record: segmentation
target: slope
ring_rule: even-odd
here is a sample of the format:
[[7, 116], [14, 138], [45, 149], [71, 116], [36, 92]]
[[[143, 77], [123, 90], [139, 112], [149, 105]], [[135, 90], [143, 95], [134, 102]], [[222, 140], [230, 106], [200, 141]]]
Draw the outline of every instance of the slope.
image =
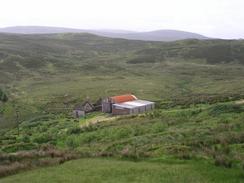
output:
[[[11, 100], [16, 100], [20, 102], [22, 117], [32, 117], [36, 115], [47, 105], [60, 109], [64, 108], [64, 102], [69, 101], [69, 109], [77, 102], [81, 101], [88, 96], [94, 101], [101, 97], [133, 92], [136, 95], [141, 98], [158, 101], [164, 100], [169, 101], [190, 96], [201, 97], [228, 97], [243, 93], [244, 79], [243, 54], [244, 42], [235, 40], [230, 41], [220, 40], [207, 40], [203, 41], [195, 40], [187, 40], [167, 43], [106, 38], [84, 33], [74, 34], [71, 33], [67, 34], [35, 35], [22, 35], [0, 34], [0, 86], [7, 94]], [[1, 114], [7, 117], [9, 112], [1, 110]], [[8, 109], [12, 108], [8, 102], [4, 108]], [[64, 110], [55, 110], [56, 113], [64, 112]], [[9, 119], [15, 121], [14, 116]], [[4, 122], [1, 120], [0, 125]], [[5, 123], [13, 124], [6, 121]]]

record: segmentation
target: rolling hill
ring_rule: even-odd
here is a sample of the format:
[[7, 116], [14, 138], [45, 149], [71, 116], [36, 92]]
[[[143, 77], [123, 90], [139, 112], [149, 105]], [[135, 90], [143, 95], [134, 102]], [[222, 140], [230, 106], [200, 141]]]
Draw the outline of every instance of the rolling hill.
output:
[[[39, 167], [43, 168], [0, 179], [0, 182], [29, 182], [40, 182], [40, 179], [49, 182], [75, 181], [79, 180], [93, 182], [100, 180], [107, 182], [150, 182], [154, 181], [177, 182], [241, 182], [243, 178], [244, 146], [243, 124], [244, 110], [243, 100], [244, 86], [244, 41], [238, 40], [199, 40], [195, 39], [170, 42], [163, 42], [132, 40], [103, 37], [87, 33], [31, 34], [20, 34], [0, 33], [0, 87], [9, 100], [0, 104], [0, 177]], [[156, 110], [141, 115], [112, 118], [100, 112], [91, 113], [84, 119], [74, 119], [71, 115], [73, 107], [88, 98], [94, 102], [103, 97], [133, 92], [139, 98], [156, 102]], [[75, 158], [84, 158], [68, 162], [64, 162]], [[46, 166], [63, 164], [63, 165], [47, 168]], [[87, 123], [93, 120], [97, 120], [93, 125]], [[111, 118], [106, 121], [97, 121], [104, 118]]]
[[21, 77], [38, 73], [42, 75], [45, 73], [72, 71], [76, 72], [80, 71], [88, 73], [97, 71], [95, 73], [107, 72], [111, 73], [127, 71], [135, 72], [129, 68], [133, 66], [141, 67], [141, 64], [156, 64], [165, 63], [170, 60], [184, 60], [190, 62], [197, 59], [204, 61], [208, 64], [226, 64], [231, 63], [244, 64], [244, 41], [232, 40], [185, 40], [173, 42], [159, 42], [118, 39], [102, 37], [86, 33], [73, 33], [51, 34], [41, 34], [37, 35], [29, 34], [25, 35], [19, 34], [12, 34], [0, 33], [0, 67], [1, 75], [0, 79], [1, 83], [5, 83], [17, 76]]
[[132, 33], [122, 34], [115, 33], [113, 34], [109, 33], [105, 33], [101, 32], [95, 33], [98, 35], [116, 38], [122, 38], [131, 40], [135, 40], [154, 41], [173, 41], [189, 39], [197, 39], [201, 40], [206, 39], [210, 39], [206, 37], [199, 34], [189, 32], [173, 30], [155, 30], [157, 31], [143, 32]]
[[[159, 42], [141, 41], [111, 38], [107, 38], [85, 33], [70, 33], [29, 35], [1, 33], [0, 36], [0, 87], [6, 92], [10, 99], [15, 98], [24, 102], [26, 107], [25, 111], [26, 115], [21, 116], [26, 119], [30, 115], [35, 115], [32, 111], [38, 111], [41, 106], [43, 107], [48, 103], [59, 106], [63, 107], [63, 96], [69, 95], [68, 99], [74, 102], [81, 100], [88, 96], [93, 100], [97, 100], [97, 98], [106, 96], [132, 92], [142, 98], [154, 100], [170, 100], [194, 95], [197, 96], [229, 96], [239, 94], [244, 91], [243, 85], [244, 69], [243, 65], [244, 61], [244, 41], [233, 40], [229, 41], [223, 40], [185, 40], [173, 42]], [[0, 119], [2, 125], [7, 123]], [[10, 121], [7, 126], [12, 124]]]
[[189, 32], [173, 30], [161, 30], [146, 32], [139, 32], [123, 30], [90, 30], [76, 29], [68, 28], [54, 27], [32, 26], [17, 26], [15, 27], [10, 27], [2, 28], [1, 27], [0, 32], [8, 33], [23, 34], [44, 34], [65, 33], [89, 33], [97, 35], [102, 36], [113, 38], [120, 38], [132, 40], [158, 41], [172, 41], [188, 39], [208, 39], [208, 38], [199, 34]]

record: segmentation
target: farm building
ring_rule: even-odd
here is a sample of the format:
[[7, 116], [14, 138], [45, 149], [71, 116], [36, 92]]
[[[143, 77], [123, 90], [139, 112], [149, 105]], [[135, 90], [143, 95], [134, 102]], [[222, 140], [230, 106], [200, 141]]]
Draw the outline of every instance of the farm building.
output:
[[114, 115], [118, 115], [135, 114], [142, 113], [154, 109], [155, 103], [150, 101], [142, 100], [137, 99], [137, 97], [133, 95], [127, 94], [129, 95], [124, 95], [109, 97], [103, 100], [102, 103], [102, 111], [106, 113], [111, 113]]
[[93, 104], [88, 101], [85, 101], [84, 103], [76, 105], [74, 108], [73, 113], [73, 115], [77, 118], [84, 116], [86, 115], [84, 114], [94, 111], [94, 107], [95, 108]]
[[92, 103], [88, 100], [87, 100], [84, 102], [80, 104], [75, 105], [74, 109], [73, 110], [73, 116], [77, 118], [82, 117], [83, 117], [88, 113], [96, 111], [101, 111], [102, 107], [101, 105], [102, 101], [102, 99], [100, 98], [94, 103]]

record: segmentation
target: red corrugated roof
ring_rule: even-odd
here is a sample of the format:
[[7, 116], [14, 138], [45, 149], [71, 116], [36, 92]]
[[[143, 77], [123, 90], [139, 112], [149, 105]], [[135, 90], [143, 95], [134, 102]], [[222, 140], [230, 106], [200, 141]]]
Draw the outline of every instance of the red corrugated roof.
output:
[[130, 101], [137, 100], [137, 99], [134, 95], [128, 94], [124, 95], [110, 97], [113, 103], [121, 103]]

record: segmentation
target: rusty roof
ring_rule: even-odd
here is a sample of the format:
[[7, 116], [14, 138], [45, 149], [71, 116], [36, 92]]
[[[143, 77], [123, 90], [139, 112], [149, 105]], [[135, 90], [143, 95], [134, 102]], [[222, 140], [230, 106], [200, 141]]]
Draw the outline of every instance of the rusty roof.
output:
[[123, 95], [110, 97], [113, 103], [121, 103], [131, 101], [137, 100], [137, 99], [134, 95], [130, 94], [125, 94], [127, 95]]

